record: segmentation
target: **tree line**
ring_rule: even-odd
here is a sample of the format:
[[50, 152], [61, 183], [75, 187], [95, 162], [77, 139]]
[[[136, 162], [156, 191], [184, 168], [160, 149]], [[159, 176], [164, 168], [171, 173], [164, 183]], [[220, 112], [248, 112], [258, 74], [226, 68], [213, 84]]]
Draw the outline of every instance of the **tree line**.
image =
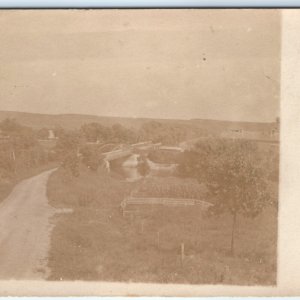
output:
[[[167, 145], [176, 145], [187, 138], [188, 130], [184, 127], [170, 124], [166, 124], [156, 121], [146, 121], [138, 128], [128, 128], [120, 124], [114, 124], [111, 126], [106, 126], [95, 122], [83, 124], [79, 129], [70, 130], [57, 126], [50, 128], [45, 127], [37, 129], [22, 125], [13, 119], [5, 119], [0, 124], [0, 129], [3, 137], [10, 137], [7, 139], [2, 139], [0, 146], [0, 165], [1, 173], [8, 175], [15, 173], [17, 169], [28, 168], [47, 162], [49, 160], [61, 162], [64, 167], [69, 170], [72, 175], [77, 176], [79, 168], [79, 156], [81, 157], [81, 161], [92, 170], [97, 170], [103, 159], [100, 149], [103, 145], [108, 144], [116, 145], [125, 144], [125, 145], [150, 140], [154, 142], [160, 142]], [[54, 134], [55, 138], [55, 147], [52, 149], [45, 149], [39, 141], [49, 139], [49, 128]]]
[[165, 124], [155, 121], [147, 121], [140, 126], [140, 128], [128, 128], [120, 124], [114, 124], [111, 126], [106, 126], [95, 122], [83, 124], [79, 130], [67, 131], [61, 128], [55, 128], [54, 133], [58, 138], [55, 149], [58, 157], [63, 163], [63, 167], [70, 172], [73, 176], [78, 176], [79, 172], [79, 161], [83, 162], [87, 167], [94, 171], [96, 171], [103, 162], [103, 157], [101, 152], [109, 151], [108, 145], [127, 145], [150, 140], [155, 143], [158, 142], [168, 145], [176, 145], [186, 139], [189, 131], [186, 128], [169, 124]]
[[43, 149], [43, 148], [38, 142], [36, 131], [29, 127], [23, 126], [14, 120], [10, 119], [6, 119], [0, 123], [1, 138], [0, 143], [0, 178], [13, 178], [18, 172], [22, 172], [44, 164], [52, 160], [51, 155]]

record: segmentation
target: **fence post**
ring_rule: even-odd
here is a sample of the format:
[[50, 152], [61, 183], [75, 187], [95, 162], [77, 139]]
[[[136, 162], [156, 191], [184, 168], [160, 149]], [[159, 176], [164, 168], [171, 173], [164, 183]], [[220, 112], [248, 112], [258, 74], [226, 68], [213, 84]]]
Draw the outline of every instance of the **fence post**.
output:
[[184, 243], [181, 243], [181, 266], [183, 266], [184, 258], [185, 258], [184, 249]]
[[133, 222], [133, 216], [134, 218], [132, 211], [130, 214], [130, 223], [132, 226]]
[[142, 235], [144, 232], [144, 224], [145, 220], [141, 220], [141, 229]]

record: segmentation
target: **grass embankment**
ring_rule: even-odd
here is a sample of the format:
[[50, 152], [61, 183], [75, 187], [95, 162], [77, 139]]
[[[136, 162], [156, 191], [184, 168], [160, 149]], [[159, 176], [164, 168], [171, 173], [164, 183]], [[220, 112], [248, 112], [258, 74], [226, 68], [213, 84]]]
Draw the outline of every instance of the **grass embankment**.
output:
[[42, 172], [50, 169], [55, 168], [59, 165], [55, 162], [51, 162], [40, 166], [29, 169], [23, 169], [17, 170], [15, 175], [11, 175], [9, 178], [3, 179], [0, 182], [0, 203], [10, 194], [15, 185], [19, 183], [20, 181], [31, 177], [37, 175]]
[[[51, 271], [50, 280], [93, 280], [173, 283], [217, 283], [247, 285], [275, 285], [276, 265], [277, 210], [270, 207], [264, 214], [253, 220], [239, 217], [236, 238], [235, 257], [230, 256], [231, 217], [227, 216], [217, 217], [207, 217], [199, 210], [194, 207], [155, 207], [141, 210], [139, 216], [125, 219], [120, 212], [120, 203], [139, 183], [122, 182], [107, 175], [82, 169], [80, 177], [65, 183], [62, 169], [53, 173], [48, 183], [48, 194], [51, 204], [56, 207], [73, 208], [73, 214], [58, 215], [57, 226], [53, 229], [49, 261]], [[182, 265], [180, 255], [181, 243], [185, 244], [185, 257]]]

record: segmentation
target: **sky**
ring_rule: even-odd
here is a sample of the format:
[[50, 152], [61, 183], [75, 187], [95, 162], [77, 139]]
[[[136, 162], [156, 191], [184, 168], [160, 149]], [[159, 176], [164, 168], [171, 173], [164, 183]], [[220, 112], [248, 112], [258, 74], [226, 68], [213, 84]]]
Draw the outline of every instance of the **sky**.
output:
[[264, 122], [274, 121], [279, 114], [280, 78], [280, 12], [275, 10], [204, 10], [196, 9], [174, 10], [117, 10], [0, 10], [0, 110], [31, 112], [53, 114], [74, 113], [107, 116], [188, 119], [196, 118], [205, 119]]

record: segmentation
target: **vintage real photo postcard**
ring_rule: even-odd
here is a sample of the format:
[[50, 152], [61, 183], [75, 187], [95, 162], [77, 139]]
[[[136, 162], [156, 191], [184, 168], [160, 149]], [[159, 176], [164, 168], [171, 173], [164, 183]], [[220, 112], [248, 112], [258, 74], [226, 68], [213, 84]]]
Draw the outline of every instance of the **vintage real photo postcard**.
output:
[[[121, 284], [123, 292], [113, 285], [109, 294], [127, 296], [126, 284], [148, 284], [161, 290], [179, 286], [199, 287], [204, 286], [276, 287], [278, 272], [278, 220], [279, 192], [281, 69], [281, 11], [277, 9], [268, 10], [136, 9], [90, 10], [0, 10], [0, 281], [11, 285], [23, 282], [24, 292], [31, 282], [60, 284], [60, 288], [76, 282], [80, 285]], [[0, 294], [8, 293], [3, 283]]]

